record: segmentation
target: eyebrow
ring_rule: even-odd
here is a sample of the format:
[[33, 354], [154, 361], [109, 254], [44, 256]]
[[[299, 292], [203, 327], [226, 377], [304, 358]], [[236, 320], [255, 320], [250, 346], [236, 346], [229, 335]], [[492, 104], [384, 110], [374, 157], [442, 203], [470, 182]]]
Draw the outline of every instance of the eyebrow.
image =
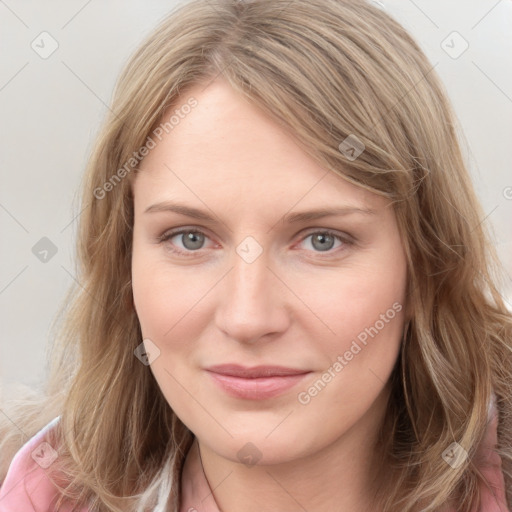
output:
[[[309, 221], [330, 216], [342, 216], [356, 213], [361, 214], [372, 215], [376, 214], [375, 210], [346, 205], [348, 206], [323, 208], [312, 210], [299, 212], [289, 213], [283, 216], [283, 223], [296, 223]], [[172, 212], [200, 220], [214, 223], [217, 219], [212, 215], [205, 211], [182, 204], [165, 200], [164, 202], [156, 203], [145, 209], [144, 213], [163, 212]]]

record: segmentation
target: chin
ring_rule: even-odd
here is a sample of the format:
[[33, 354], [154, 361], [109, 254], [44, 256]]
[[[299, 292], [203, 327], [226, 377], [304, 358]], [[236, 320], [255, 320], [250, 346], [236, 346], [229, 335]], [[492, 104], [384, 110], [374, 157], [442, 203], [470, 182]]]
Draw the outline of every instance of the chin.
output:
[[227, 428], [233, 436], [232, 438], [227, 435], [214, 439], [210, 436], [203, 438], [199, 435], [197, 436], [201, 443], [225, 459], [252, 467], [252, 465], [274, 465], [289, 462], [308, 455], [309, 452], [313, 453], [322, 447], [316, 446], [313, 438], [308, 441], [303, 434], [283, 429], [280, 435], [266, 424], [261, 426], [255, 425], [251, 428], [234, 430]]

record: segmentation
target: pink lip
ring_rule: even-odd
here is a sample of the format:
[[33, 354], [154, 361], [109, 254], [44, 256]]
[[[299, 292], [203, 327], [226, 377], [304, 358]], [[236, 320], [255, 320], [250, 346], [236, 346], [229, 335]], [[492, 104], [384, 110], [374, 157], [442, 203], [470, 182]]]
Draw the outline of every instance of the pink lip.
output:
[[230, 395], [239, 398], [258, 400], [274, 397], [284, 392], [294, 386], [307, 375], [310, 371], [301, 370], [276, 366], [261, 366], [250, 368], [245, 368], [238, 365], [218, 365], [206, 369], [215, 382], [219, 386]]

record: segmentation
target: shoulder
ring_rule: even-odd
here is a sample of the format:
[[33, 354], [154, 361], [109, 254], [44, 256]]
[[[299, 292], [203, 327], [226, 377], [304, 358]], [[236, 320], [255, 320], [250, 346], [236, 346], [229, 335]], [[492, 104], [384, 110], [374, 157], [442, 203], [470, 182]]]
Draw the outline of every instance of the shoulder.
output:
[[480, 475], [481, 510], [488, 512], [504, 512], [508, 511], [504, 475], [502, 468], [502, 460], [496, 449], [498, 442], [498, 413], [495, 394], [493, 392], [489, 406], [487, 427], [484, 437], [479, 446], [475, 458], [475, 462]]
[[[54, 510], [53, 506], [58, 498], [57, 490], [48, 476], [46, 471], [58, 455], [51, 445], [47, 441], [47, 434], [61, 420], [59, 415], [49, 423], [23, 445], [13, 458], [4, 481], [0, 483], [0, 512], [47, 512]], [[87, 512], [84, 508], [83, 512]]]

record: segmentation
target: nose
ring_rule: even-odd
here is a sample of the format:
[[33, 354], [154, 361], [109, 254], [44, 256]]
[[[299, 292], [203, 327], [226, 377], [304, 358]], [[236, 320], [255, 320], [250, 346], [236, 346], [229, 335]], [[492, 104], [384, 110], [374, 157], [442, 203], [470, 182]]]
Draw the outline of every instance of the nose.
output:
[[249, 262], [235, 252], [232, 261], [231, 268], [219, 284], [218, 293], [218, 302], [215, 314], [216, 325], [227, 337], [237, 340], [242, 343], [253, 344], [263, 339], [269, 341], [288, 329], [290, 317], [286, 301], [292, 295], [276, 272], [270, 267], [266, 251], [264, 251], [255, 261]]

